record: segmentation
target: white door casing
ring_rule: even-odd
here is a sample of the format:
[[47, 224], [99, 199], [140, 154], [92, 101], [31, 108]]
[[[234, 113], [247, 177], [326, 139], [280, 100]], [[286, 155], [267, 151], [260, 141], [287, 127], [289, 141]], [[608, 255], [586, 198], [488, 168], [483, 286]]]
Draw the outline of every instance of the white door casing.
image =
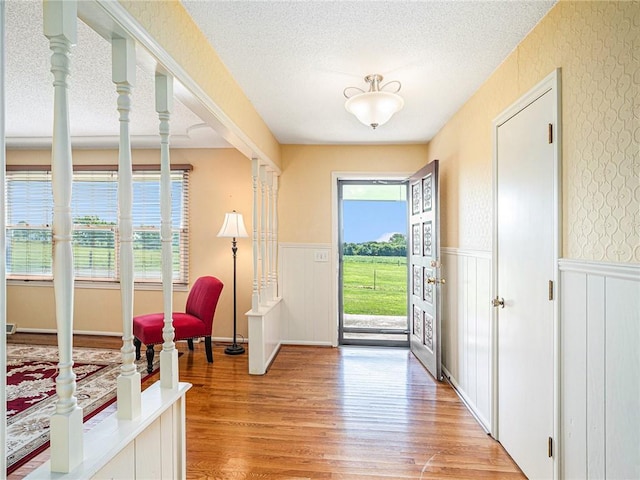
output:
[[440, 299], [442, 286], [445, 282], [441, 277], [439, 228], [438, 160], [434, 160], [411, 176], [409, 183], [409, 240], [408, 244], [409, 270], [409, 289], [410, 343], [411, 350], [436, 380], [442, 380], [441, 365], [441, 304]]
[[559, 129], [559, 72], [555, 72], [494, 121], [495, 149], [494, 174], [494, 258], [493, 281], [495, 305], [494, 316], [494, 416], [493, 433], [529, 478], [557, 478], [557, 446], [553, 440], [558, 438], [558, 327], [557, 268], [559, 253]]

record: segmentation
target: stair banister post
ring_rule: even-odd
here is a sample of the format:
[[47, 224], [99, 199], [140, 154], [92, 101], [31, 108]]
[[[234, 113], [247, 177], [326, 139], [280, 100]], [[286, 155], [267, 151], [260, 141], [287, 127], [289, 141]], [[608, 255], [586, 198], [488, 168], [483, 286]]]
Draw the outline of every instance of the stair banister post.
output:
[[121, 419], [131, 420], [137, 418], [141, 411], [141, 378], [135, 364], [135, 350], [133, 342], [133, 302], [134, 290], [132, 206], [133, 202], [133, 180], [129, 114], [131, 107], [131, 90], [135, 84], [136, 62], [134, 40], [115, 37], [112, 41], [112, 80], [115, 84], [118, 95], [117, 105], [120, 128], [118, 173], [118, 214], [119, 236], [120, 282], [123, 334], [122, 363], [117, 381], [117, 416]]
[[267, 211], [265, 198], [266, 196], [266, 165], [260, 165], [259, 169], [260, 191], [260, 257], [261, 261], [260, 270], [261, 275], [260, 298], [261, 305], [265, 305], [268, 301], [267, 294], [267, 277], [266, 254], [266, 244], [267, 238], [266, 233], [267, 229], [266, 220], [266, 213]]
[[172, 302], [173, 290], [172, 237], [171, 208], [171, 182], [169, 141], [170, 129], [169, 122], [171, 113], [173, 109], [173, 77], [166, 74], [156, 73], [155, 79], [156, 95], [156, 109], [160, 121], [159, 130], [161, 141], [161, 174], [160, 187], [161, 219], [162, 275], [164, 317], [163, 338], [164, 342], [160, 354], [160, 379], [162, 388], [178, 389], [178, 353], [174, 342], [175, 332], [172, 318], [173, 306]]
[[[6, 147], [5, 138], [5, 64], [5, 2], [0, 2], [0, 128], [0, 211], [5, 212]], [[6, 418], [6, 355], [2, 354], [0, 358], [0, 419], [0, 452], [6, 452], [6, 429], [7, 425]], [[6, 252], [5, 233], [0, 233], [0, 324], [6, 324]], [[6, 455], [2, 454], [0, 460], [0, 472], [6, 472]], [[0, 352], [6, 352], [6, 335], [1, 335], [0, 340]], [[0, 232], [4, 232], [6, 225], [5, 215], [0, 215]]]
[[50, 419], [51, 468], [53, 472], [67, 473], [83, 461], [83, 448], [82, 409], [77, 405], [76, 390], [76, 378], [73, 368], [72, 344], [73, 340], [74, 270], [72, 243], [73, 221], [71, 211], [71, 199], [73, 180], [73, 167], [69, 116], [68, 83], [71, 44], [75, 44], [77, 36], [77, 2], [73, 0], [45, 0], [43, 4], [44, 34], [49, 40], [51, 51], [51, 71], [54, 77], [54, 109], [51, 168], [54, 206], [52, 239], [53, 243], [53, 277], [59, 357], [58, 369], [59, 373], [56, 379], [56, 391], [58, 396], [55, 412]]
[[253, 273], [252, 296], [252, 311], [258, 311], [260, 303], [259, 278], [259, 266], [258, 261], [259, 257], [258, 232], [258, 210], [259, 206], [258, 187], [259, 165], [259, 160], [256, 158], [252, 158], [252, 182], [253, 198], [252, 221], [252, 237], [253, 259]]
[[272, 277], [273, 299], [278, 298], [279, 293], [278, 290], [278, 269], [277, 265], [278, 259], [278, 185], [279, 177], [274, 171], [273, 180], [273, 227], [272, 231], [273, 239], [273, 248], [272, 271]]

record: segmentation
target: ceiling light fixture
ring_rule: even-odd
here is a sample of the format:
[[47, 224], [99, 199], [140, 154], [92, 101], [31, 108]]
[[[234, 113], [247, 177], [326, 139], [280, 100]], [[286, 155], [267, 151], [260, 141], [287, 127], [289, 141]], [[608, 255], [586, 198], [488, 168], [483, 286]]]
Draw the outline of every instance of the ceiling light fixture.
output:
[[[404, 104], [404, 100], [397, 94], [401, 87], [400, 81], [391, 81], [381, 86], [380, 83], [383, 79], [383, 76], [376, 74], [366, 75], [364, 79], [369, 85], [369, 91], [366, 92], [358, 87], [348, 87], [344, 89], [343, 93], [347, 100], [345, 104], [346, 110], [356, 116], [360, 122], [375, 129], [379, 126], [384, 124], [397, 112], [403, 108]], [[382, 90], [393, 84], [397, 84], [395, 91], [384, 91]], [[359, 93], [348, 94], [352, 90], [357, 90]]]

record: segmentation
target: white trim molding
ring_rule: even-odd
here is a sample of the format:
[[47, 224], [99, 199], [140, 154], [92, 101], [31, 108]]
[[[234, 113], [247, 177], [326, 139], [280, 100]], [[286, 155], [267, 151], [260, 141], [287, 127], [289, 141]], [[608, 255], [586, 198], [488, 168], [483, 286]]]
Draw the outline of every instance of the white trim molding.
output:
[[627, 264], [607, 262], [599, 262], [582, 260], [566, 259], [559, 259], [559, 268], [561, 272], [575, 272], [609, 277], [623, 279], [640, 281], [640, 264]]

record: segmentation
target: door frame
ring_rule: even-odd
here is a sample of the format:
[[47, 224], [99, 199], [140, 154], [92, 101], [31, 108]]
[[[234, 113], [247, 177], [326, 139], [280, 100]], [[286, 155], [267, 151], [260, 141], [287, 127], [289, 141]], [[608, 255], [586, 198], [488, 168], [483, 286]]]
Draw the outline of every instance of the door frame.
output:
[[[407, 302], [406, 306], [407, 310], [405, 334], [405, 340], [396, 339], [392, 340], [370, 339], [344, 339], [344, 266], [341, 261], [344, 256], [342, 249], [344, 239], [338, 227], [338, 240], [337, 244], [338, 260], [338, 345], [352, 345], [392, 347], [410, 347], [410, 331], [408, 311], [409, 311], [409, 298], [408, 294], [409, 284], [409, 267], [408, 244], [407, 245], [407, 275], [405, 280], [407, 291]], [[342, 203], [344, 199], [343, 193], [345, 184], [350, 185], [374, 185], [378, 182], [388, 182], [396, 185], [405, 187], [405, 201], [408, 206], [408, 181], [404, 179], [379, 178], [371, 180], [353, 179], [346, 179], [342, 178], [337, 180], [338, 188], [338, 209], [337, 226], [342, 225], [344, 231], [344, 215]], [[401, 334], [394, 330], [393, 334], [400, 336]], [[408, 227], [405, 233], [408, 240]], [[361, 332], [364, 333], [374, 333], [372, 332]], [[404, 212], [407, 213], [407, 207]]]
[[340, 293], [339, 268], [339, 215], [338, 180], [398, 180], [407, 179], [413, 172], [353, 172], [333, 171], [331, 174], [331, 226], [332, 230], [331, 251], [331, 264], [332, 268], [331, 281], [331, 294], [332, 327], [331, 336], [332, 342], [332, 346], [337, 347], [339, 344], [339, 297]]
[[[493, 205], [491, 299], [495, 298], [499, 294], [497, 273], [498, 259], [497, 237], [498, 233], [498, 194], [497, 190], [498, 178], [498, 128], [547, 92], [552, 91], [555, 97], [553, 116], [553, 193], [554, 213], [552, 221], [553, 225], [553, 261], [554, 265], [553, 276], [555, 301], [553, 311], [553, 387], [554, 391], [553, 408], [553, 452], [554, 478], [560, 478], [560, 455], [562, 446], [560, 440], [561, 393], [560, 388], [560, 311], [559, 261], [562, 245], [562, 172], [561, 168], [562, 150], [561, 97], [561, 69], [557, 68], [551, 73], [496, 117], [492, 123], [493, 160], [492, 165], [492, 189]], [[491, 316], [491, 435], [499, 441], [498, 418], [498, 338], [497, 309], [493, 307]]]

